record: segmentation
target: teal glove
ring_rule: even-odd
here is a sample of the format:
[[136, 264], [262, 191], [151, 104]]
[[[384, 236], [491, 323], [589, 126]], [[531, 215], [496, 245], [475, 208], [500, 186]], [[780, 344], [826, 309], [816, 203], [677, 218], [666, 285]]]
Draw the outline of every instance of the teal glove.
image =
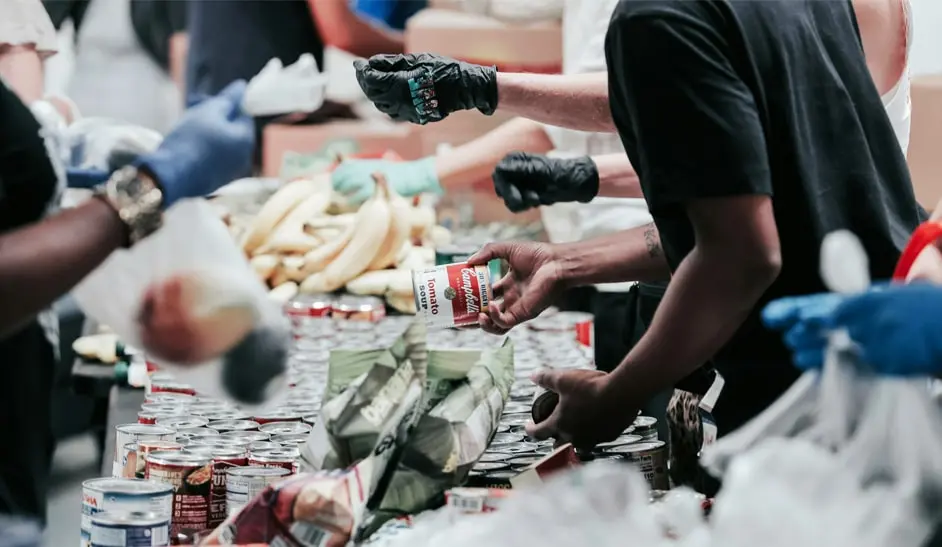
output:
[[443, 191], [436, 173], [434, 158], [430, 157], [416, 161], [398, 162], [383, 160], [350, 160], [342, 162], [332, 173], [331, 179], [334, 190], [345, 196], [350, 203], [358, 205], [373, 195], [375, 184], [372, 175], [377, 172], [381, 172], [392, 189], [402, 196], [410, 197], [423, 193], [432, 193], [441, 194]]

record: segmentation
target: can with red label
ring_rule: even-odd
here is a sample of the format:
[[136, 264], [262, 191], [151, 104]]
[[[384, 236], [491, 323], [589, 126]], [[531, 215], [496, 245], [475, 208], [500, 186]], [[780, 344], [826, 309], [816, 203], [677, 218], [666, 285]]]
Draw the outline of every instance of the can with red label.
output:
[[138, 423], [152, 425], [156, 424], [159, 419], [180, 416], [180, 414], [173, 413], [159, 412], [147, 411], [143, 410], [138, 413]]
[[275, 467], [280, 467], [288, 470], [293, 474], [297, 473], [298, 469], [298, 461], [300, 457], [300, 453], [297, 448], [281, 447], [283, 448], [270, 449], [250, 452], [248, 458], [248, 466]]
[[385, 305], [381, 299], [373, 296], [362, 296], [346, 295], [341, 297], [333, 303], [332, 308], [331, 315], [334, 319], [372, 322], [376, 322], [382, 319], [386, 316], [386, 312]]
[[253, 417], [253, 420], [262, 425], [275, 422], [301, 422], [302, 415], [296, 412], [289, 410], [272, 410], [274, 411], [260, 412]]
[[490, 270], [486, 265], [472, 266], [465, 263], [456, 263], [413, 271], [412, 275], [415, 301], [418, 312], [424, 317], [426, 324], [429, 328], [445, 328], [478, 325], [478, 314], [486, 312], [491, 300], [491, 283]]
[[135, 442], [124, 445], [122, 461], [122, 478], [144, 478], [145, 474], [145, 465], [146, 457], [150, 452], [165, 451], [177, 451], [183, 449], [183, 444], [175, 441], [149, 440], [142, 440]]
[[148, 454], [145, 467], [145, 475], [147, 479], [170, 485], [173, 489], [171, 521], [171, 538], [182, 533], [190, 535], [208, 530], [210, 526], [209, 515], [213, 467], [213, 460], [211, 456], [180, 451], [159, 451]]
[[207, 427], [222, 433], [233, 431], [250, 431], [257, 430], [259, 425], [257, 422], [250, 420], [222, 420], [220, 421], [213, 421], [209, 423]]
[[213, 466], [210, 502], [210, 528], [215, 528], [226, 519], [226, 491], [227, 473], [230, 468], [237, 467], [243, 467], [247, 465], [247, 452], [241, 448], [202, 446], [193, 446], [185, 448], [187, 452], [211, 457]]
[[561, 311], [553, 314], [537, 317], [526, 324], [532, 330], [540, 332], [565, 334], [567, 336], [571, 336], [582, 345], [590, 348], [594, 347], [594, 317], [591, 313]]
[[196, 396], [196, 390], [191, 385], [173, 381], [152, 381], [150, 389], [150, 394], [167, 393], [176, 393], [193, 396]]
[[300, 294], [285, 304], [284, 308], [284, 313], [293, 319], [296, 317], [304, 318], [309, 317], [324, 317], [330, 315], [333, 302], [333, 297], [326, 294]]
[[173, 403], [157, 402], [150, 403], [146, 402], [141, 404], [141, 412], [147, 412], [162, 413], [170, 415], [181, 415], [187, 413], [187, 406]]

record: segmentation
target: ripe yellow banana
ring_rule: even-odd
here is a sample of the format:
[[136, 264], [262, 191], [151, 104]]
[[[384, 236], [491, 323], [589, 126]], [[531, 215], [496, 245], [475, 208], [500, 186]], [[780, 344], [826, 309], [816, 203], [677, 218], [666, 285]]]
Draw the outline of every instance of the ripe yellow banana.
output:
[[317, 240], [304, 233], [304, 223], [313, 216], [324, 214], [330, 202], [329, 187], [325, 187], [307, 197], [299, 204], [290, 211], [271, 233], [264, 244], [258, 248], [255, 252], [268, 253], [272, 252], [281, 253], [303, 253], [311, 250], [319, 244]]
[[[255, 216], [243, 235], [241, 245], [246, 254], [251, 254], [264, 243], [276, 226], [298, 205], [309, 196], [322, 190], [325, 184], [325, 177], [320, 177], [313, 179], [301, 179], [288, 183], [277, 191], [263, 206], [259, 213]], [[326, 184], [330, 184], [328, 174]]]
[[435, 226], [437, 221], [435, 211], [431, 207], [425, 206], [410, 207], [410, 212], [411, 236], [414, 242], [420, 243], [430, 230]]
[[340, 288], [348, 281], [358, 276], [373, 262], [385, 240], [390, 227], [391, 213], [386, 183], [382, 177], [378, 177], [374, 195], [363, 204], [358, 211], [353, 233], [348, 243], [338, 255], [321, 271], [323, 288], [329, 292]]
[[298, 292], [298, 284], [290, 281], [277, 286], [269, 292], [269, 296], [274, 300], [280, 303], [284, 304], [296, 296]]
[[305, 276], [309, 276], [323, 270], [333, 260], [341, 253], [352, 237], [357, 227], [352, 225], [339, 236], [325, 243], [305, 254], [304, 257], [305, 262], [302, 271]]
[[272, 276], [279, 263], [279, 257], [272, 255], [256, 255], [251, 259], [250, 264], [253, 270], [260, 279], [265, 282]]
[[367, 271], [347, 283], [346, 288], [349, 293], [360, 295], [370, 295], [381, 296], [387, 293], [404, 294], [411, 298], [413, 292], [411, 271], [405, 270], [390, 269], [386, 270]]
[[404, 243], [410, 238], [411, 226], [410, 216], [412, 208], [410, 204], [387, 184], [383, 176], [378, 173], [374, 175], [378, 188], [381, 183], [386, 189], [390, 213], [390, 222], [386, 236], [375, 257], [368, 266], [367, 270], [381, 270], [394, 265]]

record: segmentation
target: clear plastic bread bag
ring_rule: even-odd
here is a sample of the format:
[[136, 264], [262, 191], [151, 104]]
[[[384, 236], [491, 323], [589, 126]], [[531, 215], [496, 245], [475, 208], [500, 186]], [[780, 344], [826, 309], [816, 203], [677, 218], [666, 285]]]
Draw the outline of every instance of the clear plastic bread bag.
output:
[[[192, 385], [202, 394], [236, 400], [245, 406], [261, 404], [283, 388], [290, 334], [288, 325], [278, 305], [272, 301], [218, 216], [203, 199], [181, 201], [166, 211], [162, 228], [129, 249], [118, 250], [74, 289], [73, 294], [85, 313], [101, 324], [107, 325], [129, 345], [144, 350], [150, 361], [174, 374], [178, 380]], [[201, 328], [183, 332], [184, 338], [169, 341], [188, 345], [182, 349], [188, 354], [202, 355], [219, 347], [221, 351], [198, 362], [178, 362], [150, 354], [142, 328], [145, 306], [156, 287], [165, 287], [169, 281], [179, 282], [185, 317]]]

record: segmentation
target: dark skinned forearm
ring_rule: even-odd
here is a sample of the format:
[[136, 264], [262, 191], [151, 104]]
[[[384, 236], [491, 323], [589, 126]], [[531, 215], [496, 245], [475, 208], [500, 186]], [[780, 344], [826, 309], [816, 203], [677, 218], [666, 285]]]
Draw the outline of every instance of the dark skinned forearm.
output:
[[670, 387], [713, 357], [730, 339], [746, 318], [778, 273], [776, 264], [760, 260], [751, 261], [733, 253], [710, 252], [694, 249], [684, 260], [676, 271], [648, 330], [611, 375], [609, 386], [612, 392], [633, 401], [643, 401], [652, 395]]
[[0, 338], [28, 321], [71, 289], [105, 260], [111, 253], [125, 244], [127, 237], [126, 227], [112, 207], [101, 199], [91, 199], [81, 205], [24, 228], [0, 235], [0, 303]]
[[564, 284], [570, 286], [631, 281], [663, 281], [671, 278], [670, 270], [661, 247], [657, 230], [653, 223], [641, 227], [622, 231], [585, 241], [554, 245]]

